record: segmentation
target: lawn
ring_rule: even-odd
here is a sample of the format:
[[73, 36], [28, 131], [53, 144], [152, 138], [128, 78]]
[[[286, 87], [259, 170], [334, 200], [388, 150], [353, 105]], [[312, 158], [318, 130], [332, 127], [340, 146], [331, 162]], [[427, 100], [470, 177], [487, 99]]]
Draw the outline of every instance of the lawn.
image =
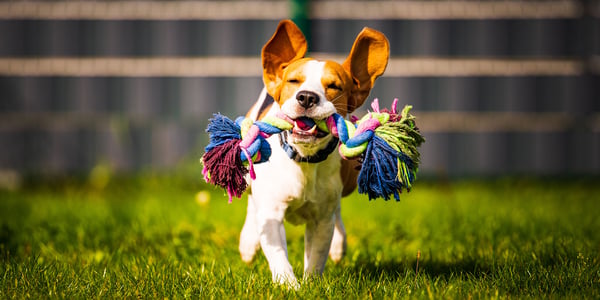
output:
[[[272, 285], [266, 260], [261, 254], [250, 267], [242, 262], [237, 251], [238, 238], [245, 214], [245, 199], [236, 200], [230, 205], [221, 191], [208, 187], [192, 176], [168, 174], [143, 174], [129, 177], [102, 175], [86, 179], [30, 180], [19, 188], [0, 191], [0, 298], [283, 298], [476, 298], [600, 298], [600, 186], [596, 179], [514, 179], [443, 181], [419, 180], [411, 193], [403, 194], [401, 202], [377, 200], [369, 202], [366, 197], [356, 194], [343, 200], [342, 212], [349, 237], [347, 255], [338, 266], [328, 260], [324, 277], [303, 282], [300, 290], [294, 291]], [[287, 227], [290, 259], [298, 276], [302, 273], [303, 227]]]

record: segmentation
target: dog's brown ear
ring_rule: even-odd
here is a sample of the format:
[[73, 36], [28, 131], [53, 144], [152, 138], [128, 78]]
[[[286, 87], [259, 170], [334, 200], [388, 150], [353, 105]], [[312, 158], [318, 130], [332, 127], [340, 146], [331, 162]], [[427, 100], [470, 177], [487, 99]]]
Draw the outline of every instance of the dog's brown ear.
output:
[[365, 27], [359, 34], [356, 39], [349, 55], [343, 64], [343, 66], [351, 75], [354, 81], [355, 85], [348, 101], [348, 113], [353, 111], [364, 103], [370, 92], [377, 77], [383, 74], [387, 66], [389, 55], [389, 44], [387, 38], [379, 31]]
[[263, 79], [268, 92], [277, 102], [279, 99], [279, 88], [282, 78], [283, 70], [292, 62], [304, 57], [307, 51], [307, 42], [301, 30], [290, 20], [282, 20], [279, 24], [274, 34], [271, 38], [265, 45], [262, 50]]

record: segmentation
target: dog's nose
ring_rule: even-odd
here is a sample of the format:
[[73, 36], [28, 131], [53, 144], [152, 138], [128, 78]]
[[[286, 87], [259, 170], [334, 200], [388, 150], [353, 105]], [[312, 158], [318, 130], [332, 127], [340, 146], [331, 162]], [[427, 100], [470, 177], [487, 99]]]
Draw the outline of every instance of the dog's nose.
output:
[[315, 105], [318, 104], [319, 100], [319, 96], [315, 93], [310, 91], [301, 91], [297, 93], [296, 98], [300, 105], [306, 109], [310, 108]]

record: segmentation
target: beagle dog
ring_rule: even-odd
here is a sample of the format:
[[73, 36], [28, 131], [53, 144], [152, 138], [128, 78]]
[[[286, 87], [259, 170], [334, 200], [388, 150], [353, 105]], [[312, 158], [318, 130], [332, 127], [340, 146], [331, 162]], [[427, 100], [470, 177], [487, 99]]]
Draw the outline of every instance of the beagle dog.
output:
[[274, 34], [262, 49], [263, 78], [265, 87], [257, 101], [246, 116], [258, 121], [265, 116], [282, 113], [294, 121], [293, 129], [268, 139], [272, 149], [270, 161], [255, 165], [256, 179], [252, 181], [248, 199], [247, 214], [240, 238], [239, 250], [243, 261], [250, 263], [260, 247], [268, 260], [274, 282], [298, 288], [298, 282], [288, 258], [285, 232], [283, 220], [296, 224], [305, 224], [304, 278], [322, 274], [328, 255], [335, 263], [340, 261], [346, 250], [346, 235], [340, 212], [340, 198], [349, 194], [356, 188], [358, 162], [342, 160], [336, 149], [339, 142], [337, 138], [320, 130], [313, 121], [324, 119], [335, 113], [345, 116], [363, 104], [376, 80], [386, 70], [389, 54], [389, 44], [384, 34], [366, 27], [358, 35], [346, 60], [341, 64], [331, 61], [322, 61], [304, 57], [307, 51], [307, 43], [301, 31], [292, 21], [286, 20], [280, 22]]

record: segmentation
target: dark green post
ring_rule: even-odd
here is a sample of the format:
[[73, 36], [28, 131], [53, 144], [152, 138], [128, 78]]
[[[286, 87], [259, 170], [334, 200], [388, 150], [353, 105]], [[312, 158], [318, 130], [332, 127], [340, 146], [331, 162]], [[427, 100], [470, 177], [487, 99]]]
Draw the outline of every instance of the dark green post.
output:
[[308, 44], [308, 49], [310, 52], [311, 46], [311, 35], [309, 15], [310, 5], [310, 0], [290, 0], [290, 15], [292, 20], [301, 30], [305, 36]]

